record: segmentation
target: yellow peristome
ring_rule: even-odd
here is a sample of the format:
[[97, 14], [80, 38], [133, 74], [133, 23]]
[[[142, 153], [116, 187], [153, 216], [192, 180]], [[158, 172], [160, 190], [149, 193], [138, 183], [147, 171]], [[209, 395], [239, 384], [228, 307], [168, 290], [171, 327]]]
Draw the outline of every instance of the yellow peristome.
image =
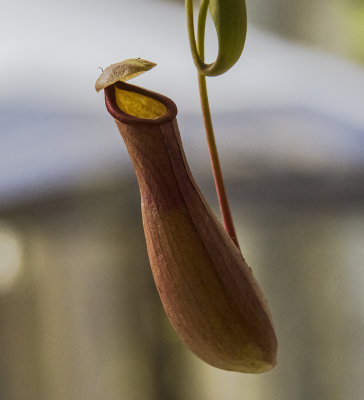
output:
[[131, 115], [138, 118], [149, 119], [155, 119], [160, 117], [166, 114], [167, 110], [166, 106], [157, 100], [153, 98], [134, 92], [118, 89], [116, 86], [115, 91], [117, 104], [120, 109], [127, 114]]

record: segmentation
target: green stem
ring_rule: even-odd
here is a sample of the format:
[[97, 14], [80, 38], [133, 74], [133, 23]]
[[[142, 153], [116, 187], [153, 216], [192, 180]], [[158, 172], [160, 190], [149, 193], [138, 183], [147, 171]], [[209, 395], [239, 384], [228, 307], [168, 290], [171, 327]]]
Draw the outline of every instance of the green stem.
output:
[[[186, 8], [187, 24], [188, 35], [190, 44], [191, 52], [194, 62], [197, 68], [201, 70], [206, 69], [208, 66], [203, 62], [203, 58], [201, 59], [196, 43], [195, 38], [194, 20], [193, 11], [193, 0], [186, 0], [185, 3]], [[201, 15], [205, 11], [205, 20], [208, 6], [208, 0], [202, 0], [200, 5], [199, 22], [200, 25]]]
[[[228, 201], [226, 192], [215, 139], [208, 98], [206, 82], [206, 78], [203, 74], [198, 74], [198, 78], [201, 106], [204, 122], [208, 146], [216, 190], [225, 229], [235, 244], [240, 249]], [[204, 42], [206, 18], [208, 7], [208, 0], [202, 0], [198, 17], [197, 36], [197, 51], [201, 59], [204, 60]]]

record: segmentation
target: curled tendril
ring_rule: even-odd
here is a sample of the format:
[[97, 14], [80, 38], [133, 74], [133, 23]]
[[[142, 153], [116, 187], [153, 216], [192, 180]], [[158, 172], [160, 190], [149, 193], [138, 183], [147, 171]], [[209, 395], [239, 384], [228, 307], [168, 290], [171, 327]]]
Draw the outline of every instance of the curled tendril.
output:
[[[245, 0], [201, 0], [197, 28], [197, 44], [195, 39], [195, 35], [193, 9], [193, 0], [185, 0], [186, 8], [188, 32], [191, 50], [194, 62], [200, 74], [207, 76], [216, 76], [222, 74], [232, 67], [239, 59], [244, 47], [247, 27], [246, 10]], [[215, 62], [207, 65], [204, 61], [204, 43], [206, 18], [208, 9], [209, 10], [216, 29], [218, 41], [218, 54]]]

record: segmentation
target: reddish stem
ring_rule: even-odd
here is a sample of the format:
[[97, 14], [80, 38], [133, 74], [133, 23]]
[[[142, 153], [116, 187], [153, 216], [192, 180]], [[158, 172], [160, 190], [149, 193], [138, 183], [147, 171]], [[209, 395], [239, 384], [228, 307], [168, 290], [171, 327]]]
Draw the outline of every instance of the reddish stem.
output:
[[199, 74], [198, 77], [201, 101], [201, 105], [205, 128], [211, 163], [212, 167], [215, 185], [218, 199], [225, 229], [237, 247], [240, 249], [228, 201], [226, 192], [221, 168], [216, 144], [214, 134], [207, 92], [206, 81], [205, 76]]

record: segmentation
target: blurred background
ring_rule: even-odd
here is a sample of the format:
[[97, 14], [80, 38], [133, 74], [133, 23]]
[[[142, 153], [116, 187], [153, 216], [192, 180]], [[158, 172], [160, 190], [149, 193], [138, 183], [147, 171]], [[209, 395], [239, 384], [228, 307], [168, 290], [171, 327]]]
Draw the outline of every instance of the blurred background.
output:
[[[35, 0], [31, 2], [2, 0], [0, 27], [0, 391], [1, 400], [188, 400], [321, 400], [362, 399], [364, 391], [364, 266], [364, 0], [247, 0], [249, 26], [245, 51], [236, 67], [221, 77], [208, 79], [211, 105], [222, 165], [243, 252], [269, 301], [279, 341], [278, 366], [271, 372], [257, 376], [222, 371], [206, 365], [183, 347], [168, 323], [155, 288], [148, 263], [141, 222], [139, 190], [125, 147], [104, 105], [103, 94], [94, 92], [94, 83], [102, 68], [127, 58], [140, 57], [157, 62], [159, 66], [136, 80], [136, 84], [172, 97], [179, 109], [178, 120], [186, 153], [194, 175], [209, 203], [219, 216], [199, 106], [196, 75], [189, 51], [183, 1], [136, 0], [132, 1]], [[215, 33], [209, 23], [207, 55], [213, 61], [216, 49]]]

